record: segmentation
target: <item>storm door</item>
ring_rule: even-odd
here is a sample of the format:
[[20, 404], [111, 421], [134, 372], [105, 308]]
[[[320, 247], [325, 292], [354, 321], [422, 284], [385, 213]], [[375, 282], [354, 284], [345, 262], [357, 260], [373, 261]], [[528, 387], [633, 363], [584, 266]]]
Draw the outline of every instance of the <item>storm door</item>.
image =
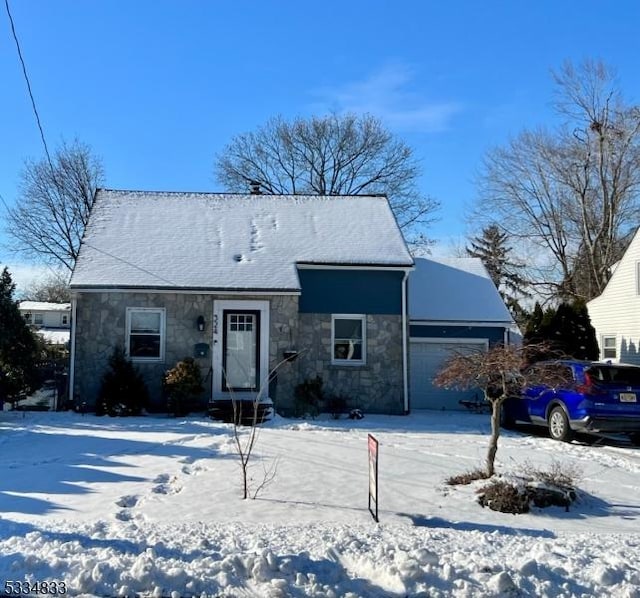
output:
[[223, 310], [223, 387], [225, 391], [256, 391], [259, 387], [260, 374], [259, 370], [260, 358], [260, 310]]

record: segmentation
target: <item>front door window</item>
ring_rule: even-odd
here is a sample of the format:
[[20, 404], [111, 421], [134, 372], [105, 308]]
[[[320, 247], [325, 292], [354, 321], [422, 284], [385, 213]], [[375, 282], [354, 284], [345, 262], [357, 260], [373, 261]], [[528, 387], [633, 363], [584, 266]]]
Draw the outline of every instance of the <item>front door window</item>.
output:
[[223, 377], [225, 390], [248, 391], [254, 391], [258, 390], [259, 372], [259, 311], [231, 310], [223, 311], [224, 327], [223, 352]]

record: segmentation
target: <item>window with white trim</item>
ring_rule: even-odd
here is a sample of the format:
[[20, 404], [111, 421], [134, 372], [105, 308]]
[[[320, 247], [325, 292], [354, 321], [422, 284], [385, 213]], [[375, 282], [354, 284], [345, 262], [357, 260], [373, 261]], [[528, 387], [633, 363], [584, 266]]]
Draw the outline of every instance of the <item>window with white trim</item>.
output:
[[365, 363], [366, 359], [366, 316], [362, 315], [348, 315], [332, 315], [332, 363], [336, 364], [353, 365], [361, 365]]
[[126, 344], [127, 354], [132, 361], [164, 361], [165, 332], [165, 308], [126, 308]]
[[617, 359], [617, 339], [615, 335], [609, 336], [602, 336], [602, 353], [603, 359]]
[[41, 313], [34, 313], [33, 316], [33, 323], [37, 326], [42, 326], [43, 324], [43, 314]]

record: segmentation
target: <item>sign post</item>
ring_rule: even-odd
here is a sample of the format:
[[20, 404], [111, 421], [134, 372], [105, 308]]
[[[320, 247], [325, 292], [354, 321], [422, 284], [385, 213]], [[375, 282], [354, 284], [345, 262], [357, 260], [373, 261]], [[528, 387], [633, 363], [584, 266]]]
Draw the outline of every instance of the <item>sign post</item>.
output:
[[[368, 508], [375, 521], [378, 522], [378, 442], [370, 433], [368, 436], [368, 451], [369, 473], [369, 487]], [[373, 510], [372, 505], [376, 508]]]

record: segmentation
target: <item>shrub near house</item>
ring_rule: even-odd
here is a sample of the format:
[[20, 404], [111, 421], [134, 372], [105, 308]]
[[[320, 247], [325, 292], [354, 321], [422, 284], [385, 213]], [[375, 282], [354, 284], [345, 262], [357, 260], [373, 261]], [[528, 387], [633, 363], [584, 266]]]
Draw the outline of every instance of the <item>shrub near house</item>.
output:
[[163, 381], [165, 392], [167, 399], [167, 411], [177, 416], [184, 415], [196, 407], [196, 400], [200, 394], [204, 391], [200, 369], [198, 365], [193, 358], [187, 358], [177, 363], [175, 367], [169, 370], [165, 373]]

